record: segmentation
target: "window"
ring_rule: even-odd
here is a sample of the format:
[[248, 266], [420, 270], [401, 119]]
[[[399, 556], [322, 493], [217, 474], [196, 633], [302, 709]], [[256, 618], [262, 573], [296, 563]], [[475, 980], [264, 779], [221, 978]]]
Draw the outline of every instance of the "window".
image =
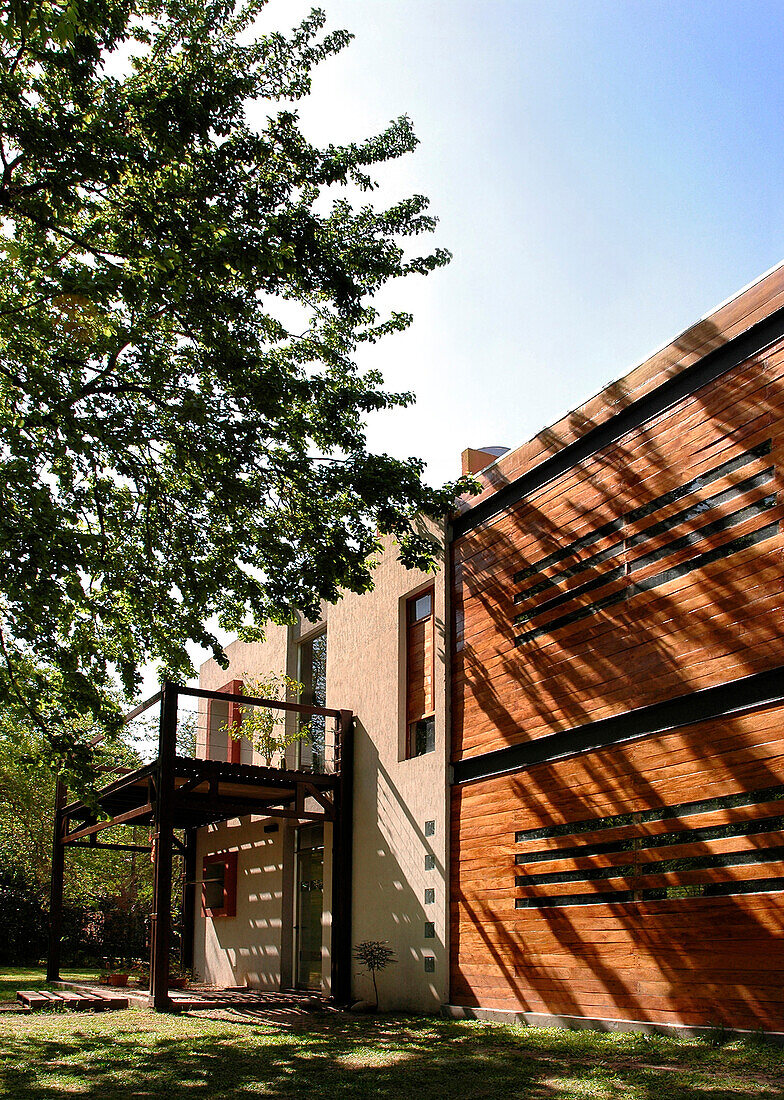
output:
[[234, 917], [236, 913], [237, 873], [237, 852], [211, 855], [204, 857], [202, 875], [202, 909], [204, 914], [213, 918], [220, 917]]
[[[326, 707], [326, 682], [327, 634], [323, 632], [301, 643], [299, 649], [299, 679], [304, 687], [299, 702], [318, 707]], [[324, 772], [326, 763], [326, 724], [324, 715], [302, 716], [301, 724], [309, 727], [308, 740], [299, 743], [299, 767], [309, 767], [315, 772]]]
[[406, 757], [411, 758], [435, 751], [434, 680], [434, 641], [433, 588], [409, 598], [406, 607]]
[[[229, 731], [238, 731], [241, 724], [241, 704], [218, 699], [209, 699], [207, 705], [207, 751], [206, 755], [208, 759], [234, 763], [241, 763], [241, 740], [231, 735]], [[233, 680], [218, 690], [228, 694], [242, 694], [243, 685], [241, 680]]]

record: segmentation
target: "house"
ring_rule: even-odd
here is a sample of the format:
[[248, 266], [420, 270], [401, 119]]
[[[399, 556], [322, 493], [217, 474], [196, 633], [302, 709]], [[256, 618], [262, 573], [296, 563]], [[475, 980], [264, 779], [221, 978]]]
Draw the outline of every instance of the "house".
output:
[[[322, 623], [271, 628], [264, 645], [230, 645], [228, 673], [209, 661], [201, 670], [201, 686], [214, 690], [259, 671], [282, 670], [309, 685], [310, 700], [351, 709], [355, 716], [352, 940], [388, 939], [399, 959], [383, 978], [386, 1004], [402, 1008], [575, 1024], [733, 1027], [784, 1030], [784, 645], [781, 505], [784, 336], [784, 269], [778, 267], [595, 397], [515, 451], [467, 451], [463, 461], [483, 485], [443, 533], [443, 566], [435, 576], [406, 572], [390, 547], [377, 564], [375, 590], [326, 608]], [[329, 891], [312, 891], [330, 852], [329, 829], [287, 822], [270, 834], [263, 820], [226, 823], [199, 835], [199, 860], [238, 851], [237, 916], [197, 921], [195, 966], [214, 982], [329, 988]], [[352, 995], [369, 991], [357, 966]], [[327, 655], [315, 683], [313, 654]]]
[[[404, 570], [389, 545], [375, 565], [375, 589], [325, 608], [321, 622], [269, 627], [264, 643], [228, 646], [229, 669], [206, 662], [197, 689], [164, 687], [159, 762], [108, 787], [101, 801], [115, 821], [152, 821], [156, 839], [156, 912], [166, 911], [175, 828], [184, 827], [185, 952], [202, 978], [217, 985], [314, 989], [344, 1000], [369, 996], [369, 979], [351, 959], [352, 944], [386, 939], [398, 957], [381, 980], [382, 1007], [542, 1023], [621, 1028], [736, 1028], [784, 1033], [784, 544], [782, 537], [784, 265], [767, 274], [596, 396], [516, 450], [468, 449], [462, 460], [482, 485], [444, 528], [429, 525], [441, 566], [434, 575]], [[305, 685], [299, 704], [281, 704], [286, 743], [274, 759], [249, 743], [255, 683], [282, 673]], [[64, 846], [106, 828], [85, 806], [61, 802], [53, 882]], [[198, 699], [196, 762], [175, 752], [177, 698]], [[168, 923], [155, 924], [153, 1000], [165, 1007]], [[56, 927], [49, 970], [56, 974]]]

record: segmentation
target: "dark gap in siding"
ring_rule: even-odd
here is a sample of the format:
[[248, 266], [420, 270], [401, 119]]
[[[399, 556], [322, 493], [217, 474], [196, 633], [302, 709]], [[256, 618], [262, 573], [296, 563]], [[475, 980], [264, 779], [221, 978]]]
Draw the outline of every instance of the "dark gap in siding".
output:
[[[706, 498], [634, 535], [627, 538], [574, 565], [514, 596], [514, 603], [520, 603], [550, 588], [556, 588], [561, 581], [576, 576], [595, 565], [616, 556], [624, 551], [640, 545], [647, 540], [658, 536], [685, 522], [696, 518], [708, 510], [765, 484], [771, 480], [774, 474], [774, 467], [769, 467], [763, 471], [736, 484], [727, 489]], [[576, 588], [563, 595], [575, 595], [584, 589]], [[545, 609], [547, 605], [543, 603], [533, 614]]]
[[687, 829], [654, 835], [647, 835], [526, 853], [518, 853], [515, 857], [515, 864], [522, 865], [539, 862], [553, 862], [563, 859], [574, 859], [598, 855], [638, 851], [731, 837], [748, 836], [784, 829], [784, 816], [774, 816], [760, 819]]
[[747, 880], [724, 883], [702, 884], [644, 889], [639, 891], [610, 891], [565, 895], [556, 895], [540, 898], [515, 898], [515, 908], [545, 908], [601, 904], [627, 903], [641, 901], [684, 899], [705, 897], [709, 898], [760, 893], [771, 893], [784, 891], [784, 877]]
[[648, 877], [652, 875], [750, 865], [757, 865], [770, 862], [780, 862], [784, 857], [784, 846], [773, 846], [765, 849], [754, 849], [738, 852], [705, 854], [646, 862], [588, 869], [516, 875], [515, 882], [516, 887], [598, 881], [610, 878]]
[[686, 802], [670, 806], [662, 806], [644, 810], [598, 818], [585, 819], [515, 832], [515, 843], [521, 843], [527, 841], [575, 835], [588, 832], [596, 832], [637, 823], [647, 823], [681, 818], [724, 809], [736, 808], [777, 801], [784, 799], [784, 784], [765, 788]]
[[664, 571], [629, 585], [621, 590], [555, 619], [545, 625], [523, 633], [515, 637], [515, 645], [520, 646], [543, 635], [591, 616], [598, 612], [643, 592], [656, 588], [716, 561], [742, 551], [777, 534], [779, 529], [779, 523], [775, 522]]

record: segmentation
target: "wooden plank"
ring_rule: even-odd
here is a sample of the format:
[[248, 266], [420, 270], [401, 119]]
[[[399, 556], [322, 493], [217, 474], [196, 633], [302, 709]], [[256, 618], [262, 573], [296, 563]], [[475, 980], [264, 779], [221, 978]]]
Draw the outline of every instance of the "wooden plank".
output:
[[18, 990], [15, 998], [23, 1005], [33, 1010], [41, 1009], [52, 1005], [52, 998], [46, 995], [44, 991], [34, 990]]

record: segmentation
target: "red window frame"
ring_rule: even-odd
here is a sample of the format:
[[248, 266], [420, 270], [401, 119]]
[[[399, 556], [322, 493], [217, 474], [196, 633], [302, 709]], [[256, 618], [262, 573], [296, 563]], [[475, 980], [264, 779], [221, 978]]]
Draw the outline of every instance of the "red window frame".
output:
[[[226, 736], [227, 740], [226, 753], [227, 762], [241, 764], [241, 738], [232, 736], [227, 730]], [[229, 727], [239, 731], [241, 726], [242, 718], [241, 704], [234, 702], [229, 702], [227, 723]], [[219, 689], [223, 693], [239, 695], [243, 694], [243, 681], [235, 678]], [[207, 707], [207, 758], [209, 758], [212, 721], [212, 708], [213, 700], [208, 700]]]
[[[203, 858], [202, 869], [202, 914], [212, 918], [221, 917], [236, 917], [237, 879], [237, 868], [238, 852], [233, 852], [207, 855]], [[219, 907], [211, 907], [206, 905], [206, 895], [205, 874], [207, 866], [221, 863], [224, 867], [223, 904]]]

